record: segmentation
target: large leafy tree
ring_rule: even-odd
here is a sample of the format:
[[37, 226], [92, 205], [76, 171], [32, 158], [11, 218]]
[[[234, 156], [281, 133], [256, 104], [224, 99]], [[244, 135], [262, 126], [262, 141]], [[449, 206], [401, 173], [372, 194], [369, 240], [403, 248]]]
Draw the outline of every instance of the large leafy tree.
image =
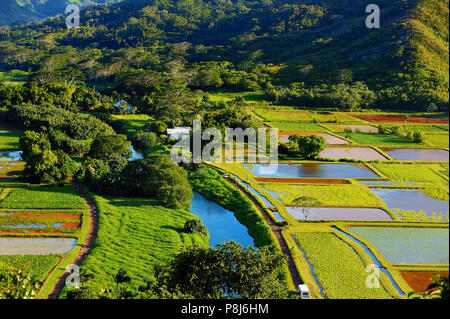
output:
[[266, 247], [258, 250], [252, 247], [244, 248], [233, 241], [219, 245], [215, 248], [210, 247], [204, 248], [196, 246], [187, 248], [174, 257], [164, 275], [159, 275], [157, 281], [148, 287], [153, 287], [153, 291], [161, 291], [161, 287], [165, 287], [164, 291], [179, 293], [201, 299], [209, 298], [238, 297], [254, 299], [261, 298], [287, 298], [287, 291], [285, 283], [278, 278], [286, 258], [278, 251], [271, 251]]
[[51, 145], [46, 134], [42, 132], [26, 131], [20, 139], [20, 146], [23, 151], [22, 158], [26, 163], [23, 173], [23, 178], [28, 181], [34, 183], [62, 184], [71, 178], [75, 170], [75, 165], [69, 156], [61, 150], [55, 152], [51, 150]]

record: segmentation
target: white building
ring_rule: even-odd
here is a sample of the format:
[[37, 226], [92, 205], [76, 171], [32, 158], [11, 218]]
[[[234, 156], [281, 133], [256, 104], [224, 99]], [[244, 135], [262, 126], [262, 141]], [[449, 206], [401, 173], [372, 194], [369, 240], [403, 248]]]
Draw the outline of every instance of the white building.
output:
[[135, 109], [134, 106], [133, 106], [124, 100], [122, 100], [113, 105], [115, 108], [119, 110], [123, 113], [133, 113], [134, 109]]

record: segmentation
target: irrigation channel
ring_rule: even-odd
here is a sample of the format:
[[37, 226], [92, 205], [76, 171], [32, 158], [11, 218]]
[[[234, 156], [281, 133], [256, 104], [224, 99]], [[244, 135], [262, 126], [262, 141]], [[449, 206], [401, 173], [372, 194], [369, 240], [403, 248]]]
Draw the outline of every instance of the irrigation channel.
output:
[[296, 267], [288, 246], [285, 240], [282, 235], [282, 227], [281, 227], [275, 223], [265, 210], [263, 206], [253, 197], [251, 193], [242, 186], [238, 184], [230, 178], [224, 178], [227, 182], [235, 188], [242, 192], [255, 206], [261, 214], [270, 228], [279, 244], [281, 251], [284, 255], [288, 257], [288, 268], [295, 287], [298, 287], [298, 285], [303, 283]]
[[[97, 233], [98, 227], [98, 219], [97, 208], [93, 201], [77, 184], [75, 179], [73, 179], [72, 184], [74, 188], [82, 199], [86, 202], [89, 210], [89, 224], [88, 229], [85, 240], [77, 254], [71, 262], [71, 264], [74, 264], [78, 266], [82, 263], [89, 253], [91, 249], [95, 239]], [[58, 280], [55, 285], [52, 289], [48, 296], [48, 299], [57, 299], [62, 290], [65, 285], [66, 278], [69, 274], [68, 272], [64, 272], [64, 273]]]
[[370, 256], [373, 263], [377, 266], [380, 271], [387, 275], [395, 289], [399, 292], [400, 295], [405, 295], [405, 292], [399, 287], [397, 283], [389, 272], [385, 267], [383, 267], [381, 263], [368, 247], [363, 243], [351, 235], [344, 232], [337, 228], [337, 227], [333, 226], [332, 228], [336, 231], [345, 236], [363, 248], [365, 253]]

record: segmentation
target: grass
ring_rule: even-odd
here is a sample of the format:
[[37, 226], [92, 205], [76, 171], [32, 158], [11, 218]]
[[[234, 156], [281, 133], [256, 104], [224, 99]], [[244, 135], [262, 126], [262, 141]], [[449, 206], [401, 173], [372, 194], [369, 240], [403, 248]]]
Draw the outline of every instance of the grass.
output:
[[425, 142], [431, 146], [444, 147], [448, 148], [449, 146], [449, 135], [447, 134], [427, 134], [425, 137]]
[[97, 205], [99, 213], [99, 228], [93, 249], [81, 267], [81, 271], [95, 274], [95, 278], [84, 285], [100, 290], [105, 284], [114, 285], [113, 277], [120, 268], [124, 268], [132, 279], [131, 286], [133, 290], [153, 279], [152, 266], [165, 263], [184, 246], [196, 244], [203, 246], [208, 245], [208, 239], [205, 235], [184, 233], [183, 228], [186, 221], [197, 217], [182, 210], [171, 210], [158, 206], [154, 206], [154, 202], [150, 200], [129, 198], [106, 198], [96, 195], [92, 195]]
[[305, 132], [327, 132], [328, 130], [322, 126], [319, 125], [315, 123], [297, 123], [291, 122], [293, 123], [283, 122], [271, 122], [269, 123], [265, 123], [272, 127], [277, 128], [281, 131], [294, 132], [292, 131]]
[[249, 92], [230, 92], [222, 90], [215, 91], [211, 91], [207, 92], [209, 99], [213, 102], [229, 102], [233, 101], [236, 97], [241, 97], [245, 99], [246, 104], [250, 105], [253, 104], [258, 104], [264, 102], [265, 94], [263, 91]]
[[355, 185], [318, 185], [268, 184], [264, 184], [264, 188], [278, 194], [280, 199], [285, 205], [292, 206], [299, 206], [293, 201], [300, 197], [313, 197], [317, 202], [317, 207], [325, 206], [326, 207], [385, 207], [382, 201], [367, 188], [365, 186]]
[[365, 133], [364, 133], [345, 133], [345, 136], [359, 144], [363, 145], [384, 146], [405, 146], [416, 145], [418, 144], [411, 141], [404, 137], [400, 137], [392, 134]]
[[339, 239], [336, 235], [329, 233], [301, 233], [295, 235], [295, 239], [300, 247], [305, 253], [306, 257], [312, 265], [318, 281], [327, 297], [334, 299], [387, 299], [391, 297], [384, 288], [372, 289], [366, 287], [366, 281], [368, 274], [364, 263], [351, 246]]
[[449, 264], [449, 230], [441, 228], [423, 228], [377, 227], [350, 227], [349, 231], [361, 237], [376, 246], [377, 248], [388, 261], [392, 263], [413, 264]]
[[18, 150], [20, 147], [19, 143], [19, 139], [22, 134], [23, 133], [11, 132], [6, 132], [4, 133], [0, 132], [0, 151], [9, 150]]
[[18, 188], [10, 189], [6, 197], [0, 203], [0, 208], [29, 209], [83, 209], [87, 208], [84, 201], [71, 186], [67, 185], [63, 187], [56, 187], [40, 186], [25, 188]]
[[29, 73], [24, 71], [18, 70], [12, 70], [4, 72], [0, 70], [0, 83], [4, 84], [5, 85], [18, 85], [23, 84], [27, 81], [29, 77]]
[[0, 267], [2, 264], [7, 267], [12, 267], [16, 269], [26, 269], [30, 271], [32, 275], [39, 281], [44, 281], [45, 279], [52, 270], [60, 261], [61, 257], [57, 255], [15, 255], [13, 256], [0, 256]]
[[393, 181], [404, 182], [421, 182], [440, 183], [444, 183], [446, 182], [443, 178], [438, 175], [431, 169], [423, 165], [415, 164], [372, 164], [375, 168], [379, 170], [390, 179]]
[[112, 115], [113, 118], [120, 120], [126, 121], [126, 123], [123, 128], [126, 132], [126, 135], [130, 136], [134, 136], [137, 137], [137, 130], [142, 130], [146, 127], [145, 126], [149, 125], [153, 118], [148, 115], [144, 114], [127, 114], [123, 115]]

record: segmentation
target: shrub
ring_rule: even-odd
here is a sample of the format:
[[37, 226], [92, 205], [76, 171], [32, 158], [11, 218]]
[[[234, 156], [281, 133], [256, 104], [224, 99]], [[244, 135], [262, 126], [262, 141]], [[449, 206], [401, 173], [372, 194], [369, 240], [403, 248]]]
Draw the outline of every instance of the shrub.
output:
[[196, 232], [208, 235], [208, 231], [206, 227], [202, 222], [202, 220], [198, 219], [194, 219], [186, 222], [184, 226], [184, 231], [187, 233], [196, 233]]

